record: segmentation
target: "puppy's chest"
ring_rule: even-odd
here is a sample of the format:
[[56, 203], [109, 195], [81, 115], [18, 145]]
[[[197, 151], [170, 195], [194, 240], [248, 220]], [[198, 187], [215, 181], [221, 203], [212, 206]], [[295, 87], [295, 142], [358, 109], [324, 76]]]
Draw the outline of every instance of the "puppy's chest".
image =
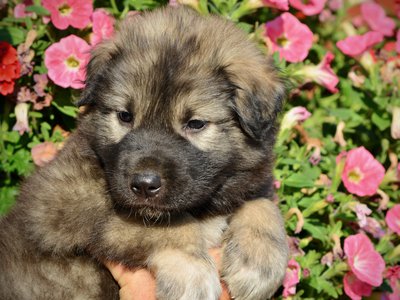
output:
[[211, 217], [201, 221], [201, 225], [202, 233], [204, 240], [208, 249], [221, 246], [224, 233], [228, 227], [228, 216], [219, 216], [217, 217]]

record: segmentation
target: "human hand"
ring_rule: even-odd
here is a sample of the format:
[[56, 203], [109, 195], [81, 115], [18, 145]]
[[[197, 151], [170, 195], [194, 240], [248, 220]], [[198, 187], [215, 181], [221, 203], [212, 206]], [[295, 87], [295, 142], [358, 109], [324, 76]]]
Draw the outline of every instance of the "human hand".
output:
[[[154, 277], [147, 269], [138, 269], [134, 271], [128, 269], [121, 265], [110, 262], [106, 262], [105, 264], [110, 271], [120, 287], [119, 295], [121, 300], [156, 300], [156, 282]], [[209, 251], [210, 256], [214, 259], [218, 267], [220, 266], [220, 249], [215, 248]], [[227, 300], [231, 299], [224, 283], [221, 283], [223, 290], [219, 300]]]

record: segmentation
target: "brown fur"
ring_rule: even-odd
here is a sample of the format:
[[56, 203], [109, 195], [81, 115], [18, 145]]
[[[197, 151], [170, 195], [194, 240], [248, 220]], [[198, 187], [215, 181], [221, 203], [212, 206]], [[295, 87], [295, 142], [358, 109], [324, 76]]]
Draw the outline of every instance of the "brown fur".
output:
[[[216, 267], [206, 252], [209, 247], [223, 246], [222, 275], [235, 299], [255, 300], [270, 297], [279, 286], [286, 268], [287, 248], [283, 223], [278, 209], [268, 200], [273, 194], [272, 182], [273, 146], [277, 129], [275, 119], [281, 107], [283, 85], [270, 61], [233, 24], [216, 17], [201, 17], [186, 9], [166, 8], [128, 19], [113, 40], [104, 42], [94, 49], [88, 68], [86, 86], [79, 104], [87, 107], [79, 118], [78, 128], [54, 161], [37, 171], [23, 184], [19, 198], [11, 213], [0, 221], [0, 299], [118, 299], [118, 286], [100, 262], [106, 260], [118, 262], [130, 267], [148, 267], [156, 275], [158, 299], [217, 299], [221, 291]], [[141, 196], [134, 190], [135, 176], [148, 173], [155, 174], [161, 179], [160, 188], [154, 197]], [[189, 125], [192, 120], [206, 121], [201, 129], [195, 131]], [[133, 120], [121, 121], [120, 112], [131, 114]]]

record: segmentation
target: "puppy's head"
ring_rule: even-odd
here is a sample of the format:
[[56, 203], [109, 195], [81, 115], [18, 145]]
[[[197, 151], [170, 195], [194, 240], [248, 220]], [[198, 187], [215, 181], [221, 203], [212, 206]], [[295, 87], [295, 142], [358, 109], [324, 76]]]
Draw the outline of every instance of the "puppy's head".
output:
[[216, 17], [202, 17], [187, 9], [166, 8], [129, 19], [123, 24], [113, 40], [102, 43], [93, 52], [87, 71], [86, 87], [79, 105], [87, 105], [86, 112], [81, 116], [79, 129], [87, 138], [103, 164], [111, 195], [117, 205], [147, 216], [159, 216], [165, 213], [188, 211], [195, 213], [227, 212], [245, 200], [271, 193], [272, 148], [276, 131], [275, 118], [281, 107], [284, 90], [282, 83], [270, 61], [247, 39], [246, 35], [229, 22]]

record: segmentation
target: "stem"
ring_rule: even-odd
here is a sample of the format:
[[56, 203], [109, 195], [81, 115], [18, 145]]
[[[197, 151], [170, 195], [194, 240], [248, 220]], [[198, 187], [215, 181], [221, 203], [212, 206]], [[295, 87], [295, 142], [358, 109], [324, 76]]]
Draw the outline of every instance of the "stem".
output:
[[345, 272], [348, 271], [348, 266], [346, 262], [340, 262], [336, 264], [331, 268], [330, 268], [321, 275], [321, 277], [325, 279], [329, 279], [337, 275], [341, 275]]
[[120, 13], [116, 4], [115, 0], [110, 0], [111, 6], [112, 6], [113, 14], [115, 15], [119, 15]]

